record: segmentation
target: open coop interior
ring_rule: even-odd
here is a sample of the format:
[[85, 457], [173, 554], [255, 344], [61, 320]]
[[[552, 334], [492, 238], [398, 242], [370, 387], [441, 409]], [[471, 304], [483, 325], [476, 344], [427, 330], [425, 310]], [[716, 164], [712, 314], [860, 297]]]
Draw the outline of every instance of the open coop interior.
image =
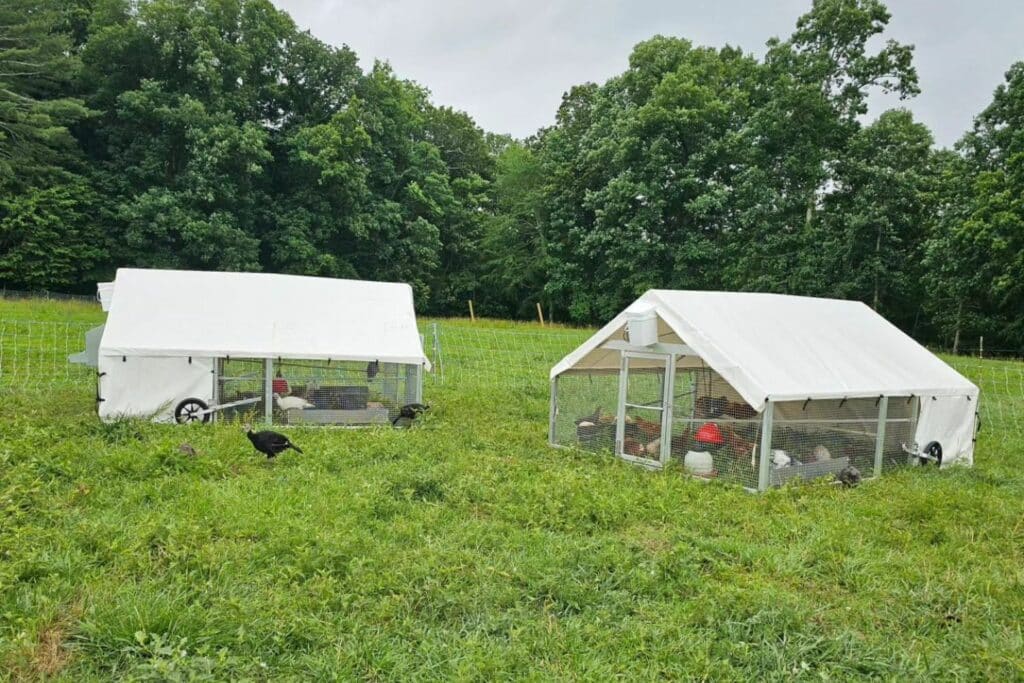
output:
[[388, 424], [397, 419], [402, 405], [422, 401], [422, 380], [421, 367], [417, 365], [368, 361], [275, 360], [268, 363], [262, 359], [231, 359], [218, 359], [215, 402], [219, 405], [238, 404], [219, 410], [217, 419], [258, 422], [264, 421], [267, 415], [265, 398], [269, 392], [278, 396], [272, 401], [271, 424], [306, 424], [356, 426]]
[[[770, 404], [770, 417], [750, 406], [721, 375], [694, 356], [626, 357], [619, 369], [568, 370], [554, 379], [551, 430], [551, 443], [596, 452], [606, 450], [632, 461], [657, 466], [676, 461], [692, 475], [734, 483], [752, 489], [781, 485], [795, 478], [807, 479], [836, 474], [849, 464], [855, 466], [864, 477], [916, 462], [902, 447], [914, 439], [917, 398], [903, 397], [811, 400]], [[765, 443], [768, 460], [767, 481], [761, 482], [761, 452]], [[674, 357], [674, 372], [668, 373], [669, 359]], [[762, 437], [766, 424], [771, 431], [767, 440]], [[671, 373], [672, 387], [665, 386]]]

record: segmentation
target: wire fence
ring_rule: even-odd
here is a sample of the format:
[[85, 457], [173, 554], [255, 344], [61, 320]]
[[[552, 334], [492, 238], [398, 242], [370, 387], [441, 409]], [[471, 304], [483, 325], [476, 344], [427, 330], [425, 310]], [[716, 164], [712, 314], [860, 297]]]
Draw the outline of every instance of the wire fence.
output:
[[74, 294], [62, 293], [45, 290], [36, 290], [32, 291], [24, 290], [12, 290], [5, 287], [0, 287], [0, 299], [14, 300], [77, 301], [99, 304], [96, 295]]
[[89, 323], [2, 319], [0, 323], [0, 388], [32, 389], [94, 383], [95, 371], [87, 366], [69, 363], [68, 356], [84, 349], [85, 333], [95, 325]]
[[[593, 330], [552, 327], [542, 328], [520, 324], [485, 321], [477, 322], [442, 320], [422, 322], [420, 327], [425, 350], [433, 365], [433, 371], [426, 374], [424, 384], [427, 391], [443, 387], [445, 391], [492, 389], [505, 393], [516, 392], [543, 396], [549, 389], [549, 369], [591, 335]], [[88, 366], [69, 363], [68, 356], [85, 349], [85, 333], [95, 325], [91, 323], [12, 319], [0, 319], [0, 390], [39, 390], [80, 387], [84, 391], [93, 391], [96, 372]], [[984, 429], [1008, 435], [1024, 436], [1024, 362], [1019, 358], [984, 358], [943, 354], [944, 358], [981, 389], [981, 415]]]

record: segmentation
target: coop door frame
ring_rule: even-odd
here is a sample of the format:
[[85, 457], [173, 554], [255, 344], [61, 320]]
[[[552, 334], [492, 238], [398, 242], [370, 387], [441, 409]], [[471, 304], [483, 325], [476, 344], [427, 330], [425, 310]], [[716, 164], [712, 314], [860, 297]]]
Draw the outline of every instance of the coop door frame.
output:
[[[621, 354], [617, 411], [615, 453], [624, 460], [653, 469], [660, 469], [668, 463], [671, 453], [671, 442], [676, 358], [676, 354], [655, 353], [623, 350]], [[630, 455], [624, 452], [626, 407], [643, 407], [651, 410], [652, 406], [634, 406], [627, 401], [629, 380], [629, 360], [633, 359], [662, 361], [664, 365], [663, 386], [661, 405], [661, 428], [659, 460]]]

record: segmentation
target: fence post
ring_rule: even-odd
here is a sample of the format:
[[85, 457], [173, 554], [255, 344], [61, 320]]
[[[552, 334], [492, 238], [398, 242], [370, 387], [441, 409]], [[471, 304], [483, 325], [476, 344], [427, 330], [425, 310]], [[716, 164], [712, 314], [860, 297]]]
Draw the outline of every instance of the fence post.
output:
[[440, 330], [438, 322], [432, 323], [433, 331], [433, 341], [437, 366], [435, 372], [438, 373], [440, 383], [444, 385], [444, 367], [441, 342], [440, 337]]
[[540, 323], [542, 327], [546, 324], [545, 323], [541, 303], [537, 301], [536, 306]]
[[468, 300], [469, 309], [471, 320], [471, 322], [475, 322], [475, 316], [473, 306], [473, 302], [472, 300]]
[[556, 431], [557, 409], [557, 377], [550, 380], [550, 397], [549, 420], [549, 445], [556, 445]]
[[979, 358], [983, 358], [984, 356], [984, 337], [980, 335], [979, 340]]

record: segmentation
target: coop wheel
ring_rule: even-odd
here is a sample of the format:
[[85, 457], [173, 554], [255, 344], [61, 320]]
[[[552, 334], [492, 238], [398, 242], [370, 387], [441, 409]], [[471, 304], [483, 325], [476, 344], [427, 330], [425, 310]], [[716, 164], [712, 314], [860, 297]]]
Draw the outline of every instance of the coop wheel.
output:
[[207, 403], [197, 398], [188, 398], [181, 401], [175, 408], [174, 415], [176, 422], [182, 424], [190, 423], [200, 421], [204, 423], [208, 422], [211, 414], [202, 412], [208, 408]]
[[940, 443], [936, 441], [932, 441], [927, 444], [922, 451], [923, 455], [920, 459], [921, 464], [924, 465], [931, 463], [941, 466], [943, 453], [942, 447]]

